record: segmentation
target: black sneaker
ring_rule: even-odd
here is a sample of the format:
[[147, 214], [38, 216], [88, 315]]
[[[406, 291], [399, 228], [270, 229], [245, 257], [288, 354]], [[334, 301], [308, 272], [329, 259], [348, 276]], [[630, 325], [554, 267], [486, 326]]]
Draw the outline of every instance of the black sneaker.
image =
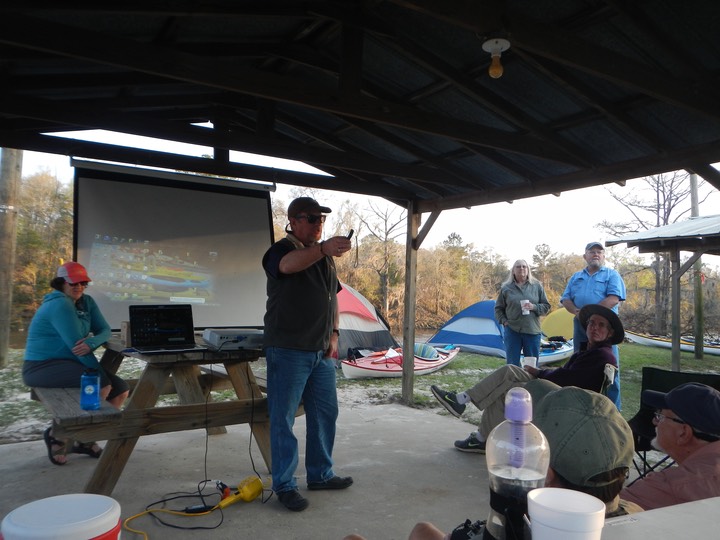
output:
[[485, 454], [486, 444], [484, 441], [480, 441], [477, 437], [475, 432], [473, 432], [464, 440], [459, 440], [454, 443], [455, 448], [459, 450], [464, 452]]
[[485, 528], [485, 520], [481, 521], [471, 522], [469, 518], [463, 523], [455, 528], [450, 535], [450, 540], [466, 540], [475, 538], [479, 539], [483, 537]]
[[452, 415], [458, 418], [462, 415], [466, 407], [466, 404], [459, 404], [456, 398], [456, 394], [452, 392], [448, 392], [441, 389], [434, 385], [433, 384], [430, 388], [434, 396]]
[[309, 505], [309, 501], [300, 494], [297, 489], [277, 493], [278, 500], [289, 510], [298, 512], [306, 509]]
[[325, 482], [309, 482], [307, 486], [309, 490], [332, 490], [345, 489], [349, 487], [353, 484], [353, 478], [349, 476], [345, 477], [334, 476]]

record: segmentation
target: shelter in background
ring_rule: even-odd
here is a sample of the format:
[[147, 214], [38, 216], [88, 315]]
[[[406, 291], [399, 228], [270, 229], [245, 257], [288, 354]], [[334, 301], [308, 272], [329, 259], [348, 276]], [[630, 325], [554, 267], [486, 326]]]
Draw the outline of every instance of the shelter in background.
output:
[[348, 349], [354, 349], [358, 348], [376, 350], [383, 350], [399, 347], [399, 345], [390, 332], [388, 324], [370, 302], [359, 291], [342, 282], [342, 289], [338, 295], [339, 317], [339, 328], [340, 332], [338, 349], [341, 357], [343, 358]]
[[448, 345], [456, 345], [464, 352], [470, 352], [505, 358], [505, 350], [503, 340], [503, 329], [496, 321], [494, 316], [495, 300], [486, 300], [474, 304], [464, 309], [447, 321], [439, 331], [428, 340], [429, 344], [439, 348]]
[[[680, 371], [680, 278], [703, 254], [720, 255], [720, 216], [716, 216], [696, 217], [680, 222], [637, 233], [626, 235], [620, 238], [608, 240], [605, 245], [609, 246], [624, 243], [629, 247], [637, 247], [640, 253], [669, 252], [671, 264], [671, 286], [672, 290], [671, 303], [672, 319], [671, 323], [672, 341], [672, 370]], [[692, 256], [681, 265], [680, 260], [680, 251], [693, 252]]]

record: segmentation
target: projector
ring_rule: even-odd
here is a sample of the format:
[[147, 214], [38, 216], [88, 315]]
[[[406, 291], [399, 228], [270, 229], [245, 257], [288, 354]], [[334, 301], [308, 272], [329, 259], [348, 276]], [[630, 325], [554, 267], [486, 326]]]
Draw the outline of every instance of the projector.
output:
[[258, 349], [263, 347], [264, 330], [245, 328], [232, 328], [218, 329], [206, 328], [203, 333], [203, 338], [212, 348], [223, 350], [248, 349]]

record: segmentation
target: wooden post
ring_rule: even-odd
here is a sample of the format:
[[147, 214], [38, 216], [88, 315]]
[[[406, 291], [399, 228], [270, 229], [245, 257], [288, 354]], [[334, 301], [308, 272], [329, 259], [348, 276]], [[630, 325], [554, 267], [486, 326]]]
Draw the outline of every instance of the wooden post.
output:
[[407, 230], [406, 253], [405, 282], [403, 335], [403, 368], [401, 401], [409, 406], [414, 400], [414, 358], [416, 285], [417, 273], [417, 250], [416, 239], [418, 234], [421, 215], [417, 211], [412, 201], [407, 204]]
[[7, 366], [7, 357], [9, 345], [11, 314], [13, 278], [16, 244], [17, 208], [22, 166], [22, 150], [3, 148], [0, 152], [0, 254], [2, 254], [2, 261], [0, 265], [0, 368]]

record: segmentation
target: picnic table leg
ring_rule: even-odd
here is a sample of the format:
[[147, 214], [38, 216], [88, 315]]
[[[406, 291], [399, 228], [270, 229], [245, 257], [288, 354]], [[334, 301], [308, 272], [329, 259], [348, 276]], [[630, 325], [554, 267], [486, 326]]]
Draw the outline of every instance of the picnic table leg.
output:
[[[178, 397], [181, 404], [189, 404], [204, 403], [211, 398], [209, 395], [206, 397], [199, 382], [200, 368], [196, 365], [183, 365], [174, 367], [172, 373], [173, 378]], [[207, 430], [208, 434], [212, 435], [228, 433], [225, 426], [209, 427]]]
[[[139, 438], [139, 437], [109, 439], [91, 477], [85, 487], [85, 492], [106, 495], [111, 494], [125, 467]], [[148, 364], [140, 378], [136, 387], [126, 405], [125, 410], [132, 410], [150, 408], [155, 405], [164, 385], [170, 374], [170, 368], [156, 367]]]
[[[258, 385], [254, 375], [248, 363], [232, 363], [228, 362], [225, 366], [228, 375], [239, 399], [251, 399], [260, 400], [265, 399]], [[270, 445], [270, 424], [268, 420], [258, 421], [251, 422], [251, 431], [257, 442], [258, 447], [270, 472], [272, 464]]]

